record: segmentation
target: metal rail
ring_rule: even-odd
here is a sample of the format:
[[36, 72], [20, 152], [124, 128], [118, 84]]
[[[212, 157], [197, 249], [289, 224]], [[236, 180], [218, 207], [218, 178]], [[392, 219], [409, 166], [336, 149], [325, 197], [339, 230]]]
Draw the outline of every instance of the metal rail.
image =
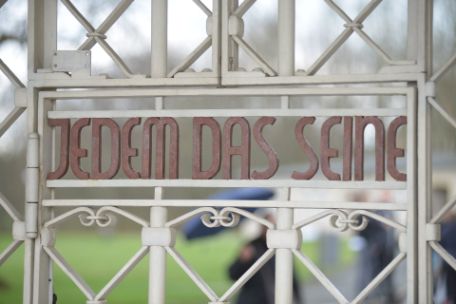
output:
[[[407, 303], [431, 303], [433, 290], [432, 273], [432, 252], [436, 253], [455, 270], [456, 261], [439, 242], [442, 220], [454, 207], [456, 202], [453, 198], [432, 216], [431, 111], [435, 112], [456, 129], [456, 119], [436, 98], [436, 85], [456, 64], [456, 53], [433, 73], [433, 0], [402, 0], [408, 7], [407, 57], [394, 59], [363, 29], [363, 24], [385, 0], [370, 0], [353, 19], [332, 0], [325, 0], [326, 5], [345, 22], [340, 34], [314, 62], [303, 70], [296, 68], [296, 26], [299, 19], [295, 0], [278, 0], [278, 40], [277, 44], [278, 66], [272, 64], [244, 38], [245, 15], [259, 0], [212, 0], [211, 7], [199, 0], [192, 0], [203, 13], [206, 23], [206, 37], [176, 66], [168, 67], [168, 0], [151, 0], [151, 66], [148, 75], [136, 74], [107, 41], [107, 33], [128, 10], [134, 0], [121, 0], [97, 28], [70, 0], [36, 0], [28, 2], [28, 79], [26, 87], [1, 58], [0, 69], [14, 88], [14, 107], [0, 123], [0, 138], [27, 109], [28, 133], [25, 215], [21, 215], [1, 192], [0, 206], [12, 220], [13, 241], [0, 253], [0, 267], [23, 242], [25, 247], [23, 304], [50, 304], [53, 287], [52, 267], [57, 266], [67, 275], [86, 297], [88, 304], [102, 304], [121, 281], [146, 256], [150, 257], [148, 304], [163, 304], [165, 300], [166, 259], [169, 255], [184, 271], [212, 304], [228, 303], [239, 289], [274, 256], [276, 260], [275, 303], [291, 304], [293, 257], [302, 262], [338, 303], [360, 303], [405, 260], [407, 264]], [[251, 116], [390, 116], [407, 115], [407, 182], [350, 181], [343, 183], [331, 181], [255, 180], [248, 181], [226, 180], [127, 180], [123, 179], [79, 180], [72, 179], [46, 180], [46, 173], [55, 167], [55, 135], [46, 122], [47, 118], [116, 117], [192, 117], [196, 115], [208, 117]], [[298, 236], [302, 227], [327, 219], [337, 231], [364, 229], [370, 221], [378, 221], [395, 229], [399, 234], [400, 252], [353, 300], [347, 299], [319, 268], [300, 250], [301, 240]], [[209, 227], [235, 226], [240, 217], [246, 217], [268, 228], [268, 251], [221, 296], [217, 295], [175, 248], [175, 226], [197, 216]], [[82, 225], [104, 227], [110, 224], [112, 213], [125, 218], [141, 227], [141, 247], [97, 294], [55, 248], [56, 232], [68, 219], [78, 216]], [[386, 70], [368, 74], [321, 75], [320, 71], [353, 34], [357, 35], [384, 61]], [[294, 200], [293, 194], [298, 188], [333, 189], [382, 189], [405, 190], [408, 203], [328, 202], [304, 202]], [[167, 199], [163, 190], [179, 187], [242, 187], [247, 185], [258, 187], [273, 187], [281, 194], [272, 201], [186, 200]], [[402, 108], [355, 108], [323, 109], [290, 108], [290, 96], [403, 96], [407, 100]], [[275, 107], [251, 109], [226, 107], [217, 110], [173, 109], [168, 107], [168, 97], [202, 97], [273, 96], [278, 99]], [[57, 26], [59, 1], [83, 27], [87, 32], [85, 41], [68, 55], [68, 71], [63, 71], [56, 59], [62, 54], [57, 45], [58, 30]], [[147, 199], [72, 199], [56, 198], [56, 190], [70, 188], [122, 188], [126, 187], [152, 187], [155, 191], [154, 197]], [[55, 109], [55, 105], [70, 100], [105, 102], [97, 99], [150, 97], [151, 110], [64, 111]], [[97, 43], [123, 73], [122, 77], [92, 75], [91, 65], [81, 65], [80, 51], [89, 52]], [[242, 207], [277, 208], [277, 226], [242, 209]], [[404, 211], [407, 215], [406, 223], [399, 223], [374, 213], [375, 210]], [[192, 65], [207, 51], [211, 51], [211, 66], [200, 72], [192, 72]], [[294, 210], [301, 208], [318, 209], [322, 212], [306, 219], [294, 220]], [[245, 71], [239, 64], [240, 49], [258, 66], [253, 71]], [[191, 207], [196, 208], [174, 219], [167, 218], [170, 207]], [[126, 207], [150, 207], [149, 218], [143, 218], [122, 209]], [[8, 1], [0, 0], [0, 9]]]

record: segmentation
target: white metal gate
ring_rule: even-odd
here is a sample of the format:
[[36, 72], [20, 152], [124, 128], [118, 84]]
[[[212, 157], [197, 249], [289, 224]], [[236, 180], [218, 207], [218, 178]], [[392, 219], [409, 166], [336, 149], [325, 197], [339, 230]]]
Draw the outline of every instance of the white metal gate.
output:
[[[25, 215], [19, 215], [4, 195], [0, 196], [0, 204], [14, 221], [12, 229], [14, 241], [0, 254], [0, 266], [23, 243], [25, 247], [23, 303], [52, 303], [52, 267], [60, 267], [87, 298], [87, 303], [106, 303], [106, 298], [121, 280], [146, 256], [150, 255], [149, 303], [165, 303], [165, 294], [166, 258], [172, 257], [207, 297], [209, 303], [228, 303], [245, 282], [275, 254], [276, 260], [276, 303], [291, 304], [293, 257], [297, 257], [339, 303], [361, 303], [403, 260], [407, 260], [407, 303], [432, 303], [433, 286], [430, 255], [434, 251], [456, 270], [456, 260], [440, 244], [440, 221], [456, 202], [453, 198], [435, 216], [431, 214], [431, 177], [430, 112], [434, 109], [455, 128], [456, 121], [436, 100], [436, 83], [456, 63], [456, 54], [434, 72], [432, 64], [432, 0], [408, 0], [408, 52], [406, 58], [392, 59], [363, 29], [363, 24], [382, 1], [370, 0], [353, 20], [333, 0], [321, 1], [343, 19], [344, 25], [339, 36], [306, 71], [295, 71], [295, 24], [296, 4], [294, 0], [278, 0], [278, 68], [274, 69], [243, 37], [243, 16], [257, 1], [213, 0], [211, 10], [200, 0], [193, 1], [207, 17], [207, 38], [176, 67], [167, 67], [167, 0], [152, 0], [151, 34], [152, 38], [150, 75], [136, 75], [107, 42], [108, 30], [128, 8], [133, 0], [121, 0], [102, 24], [96, 29], [71, 1], [61, 0], [65, 7], [87, 31], [87, 39], [76, 51], [57, 50], [57, 0], [28, 0], [28, 84], [23, 85], [4, 62], [0, 60], [0, 68], [15, 87], [14, 110], [0, 123], [0, 136], [25, 112], [28, 118], [28, 135]], [[338, 116], [407, 116], [407, 181], [388, 180], [384, 181], [275, 180], [115, 179], [47, 179], [48, 173], [56, 170], [55, 134], [47, 123], [48, 119], [163, 117], [247, 117], [270, 116], [298, 117], [307, 115], [323, 117]], [[360, 230], [370, 221], [379, 221], [395, 229], [399, 234], [400, 251], [384, 270], [354, 299], [347, 299], [300, 249], [300, 229], [322, 218], [330, 218], [334, 227], [342, 231], [349, 229]], [[202, 221], [209, 227], [237, 225], [239, 217], [246, 217], [267, 227], [269, 250], [237, 281], [222, 295], [216, 294], [175, 249], [175, 226], [195, 216], [202, 216]], [[141, 227], [142, 246], [134, 255], [100, 291], [94, 291], [54, 247], [58, 226], [68, 218], [79, 216], [82, 225], [107, 225], [112, 213], [128, 219]], [[358, 35], [386, 63], [382, 72], [371, 74], [318, 75], [318, 71], [352, 35]], [[293, 191], [300, 188], [319, 189], [406, 189], [407, 204], [339, 202], [335, 203], [294, 201]], [[245, 186], [276, 188], [280, 194], [278, 199], [270, 201], [175, 200], [166, 198], [167, 189], [188, 187], [225, 188]], [[324, 108], [316, 110], [290, 107], [290, 98], [296, 96], [402, 96], [401, 108]], [[218, 110], [173, 109], [167, 102], [169, 97], [182, 97], [267, 96], [276, 98], [274, 106], [254, 109], [234, 108], [225, 102]], [[126, 188], [154, 188], [154, 197], [147, 199], [64, 199], [56, 197], [56, 190], [72, 188]], [[55, 104], [77, 99], [83, 104], [85, 100], [101, 98], [141, 98], [151, 98], [150, 109], [121, 111], [113, 109], [98, 111], [80, 109], [68, 111], [57, 109]], [[124, 75], [118, 79], [91, 74], [90, 50], [97, 43], [110, 57]], [[277, 208], [277, 225], [273, 224], [247, 211], [242, 207]], [[213, 65], [206, 71], [194, 72], [188, 69], [210, 47]], [[405, 225], [379, 215], [374, 210], [406, 211], [407, 217]], [[293, 218], [293, 211], [300, 208], [323, 209], [318, 215], [296, 222]], [[259, 69], [247, 72], [238, 67], [239, 49], [255, 62]], [[177, 218], [168, 218], [168, 207], [191, 207], [195, 209]], [[139, 217], [127, 211], [125, 207], [150, 207], [150, 217]]]

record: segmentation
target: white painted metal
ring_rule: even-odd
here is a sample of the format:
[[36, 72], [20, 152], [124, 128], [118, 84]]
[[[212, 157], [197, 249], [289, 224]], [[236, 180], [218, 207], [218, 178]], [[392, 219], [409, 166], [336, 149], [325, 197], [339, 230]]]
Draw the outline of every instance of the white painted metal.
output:
[[[150, 261], [149, 304], [163, 304], [165, 301], [165, 289], [166, 267], [166, 252], [164, 248], [159, 246], [150, 246]], [[150, 221], [151, 227], [161, 228], [166, 224], [167, 218], [167, 211], [166, 207], [151, 207]], [[159, 187], [155, 187], [155, 199], [162, 199], [162, 189]]]
[[167, 58], [168, 60], [167, 51], [167, 30], [168, 0], [155, 0], [150, 3], [152, 3], [152, 16], [151, 29], [152, 37], [151, 66], [151, 76], [154, 78], [164, 78], [167, 73]]
[[[435, 216], [431, 216], [431, 180], [430, 111], [434, 110], [456, 128], [456, 119], [441, 107], [435, 95], [435, 85], [456, 63], [456, 54], [434, 73], [432, 59], [433, 0], [408, 0], [408, 29], [406, 58], [394, 59], [361, 28], [382, 0], [371, 0], [353, 19], [332, 0], [324, 1], [345, 23], [341, 33], [309, 68], [298, 72], [295, 67], [296, 0], [278, 0], [278, 71], [243, 38], [244, 16], [257, 0], [213, 0], [211, 10], [200, 0], [192, 1], [203, 11], [207, 24], [207, 37], [177, 66], [168, 68], [167, 28], [168, 0], [152, 0], [151, 32], [152, 36], [150, 77], [135, 74], [105, 40], [107, 32], [128, 9], [134, 0], [122, 0], [96, 29], [69, 0], [60, 0], [87, 31], [87, 38], [78, 50], [89, 51], [97, 42], [124, 74], [125, 78], [113, 78], [85, 73], [69, 75], [52, 67], [57, 50], [57, 0], [28, 0], [28, 54], [29, 64], [27, 89], [0, 58], [0, 69], [17, 89], [15, 107], [0, 124], [0, 138], [25, 110], [26, 95], [29, 139], [27, 165], [27, 199], [25, 203], [25, 220], [0, 193], [0, 206], [13, 220], [13, 241], [0, 255], [0, 266], [24, 242], [25, 247], [23, 304], [51, 304], [53, 288], [52, 264], [57, 265], [76, 285], [86, 297], [89, 304], [106, 303], [106, 297], [127, 274], [146, 256], [150, 257], [149, 284], [149, 303], [164, 304], [165, 298], [166, 254], [170, 255], [203, 292], [211, 303], [229, 303], [233, 295], [270, 259], [276, 254], [276, 303], [290, 304], [292, 300], [291, 288], [293, 256], [297, 257], [339, 303], [359, 303], [395, 269], [402, 260], [407, 259], [407, 303], [431, 303], [433, 290], [431, 259], [434, 251], [455, 269], [456, 261], [439, 243], [438, 233], [442, 218], [456, 203], [450, 200]], [[46, 180], [46, 172], [56, 166], [52, 148], [55, 136], [46, 123], [47, 118], [166, 116], [175, 117], [190, 117], [195, 116], [322, 116], [345, 115], [407, 116], [407, 182], [354, 182], [271, 180], [262, 181], [212, 180], [205, 181], [191, 180]], [[202, 216], [202, 222], [210, 227], [235, 225], [240, 216], [247, 217], [273, 230], [296, 230], [326, 217], [337, 230], [360, 230], [372, 219], [395, 228], [405, 240], [400, 252], [380, 274], [353, 300], [348, 300], [317, 266], [304, 254], [295, 248], [271, 248], [236, 282], [221, 296], [217, 295], [170, 243], [165, 245], [154, 239], [152, 229], [170, 229], [194, 216]], [[110, 212], [124, 217], [144, 228], [148, 240], [105, 286], [97, 294], [54, 247], [54, 231], [69, 218], [79, 215], [82, 225], [107, 226], [111, 220]], [[354, 32], [389, 65], [384, 73], [336, 75], [318, 75], [319, 71]], [[333, 189], [381, 189], [406, 190], [408, 204], [364, 202], [342, 202], [338, 203], [292, 201], [289, 196], [298, 188]], [[257, 187], [273, 187], [283, 192], [283, 197], [270, 201], [182, 200], [167, 199], [162, 192], [177, 187], [242, 187], [247, 185]], [[407, 101], [401, 109], [381, 108], [291, 109], [289, 96], [405, 96]], [[216, 98], [222, 96], [275, 96], [277, 100], [276, 108], [200, 110], [168, 108], [167, 96], [200, 96]], [[155, 197], [150, 199], [55, 199], [55, 188], [155, 187]], [[147, 97], [153, 99], [150, 111], [56, 111], [53, 105], [74, 99], [84, 100]], [[278, 207], [276, 228], [270, 223], [238, 208], [244, 207]], [[212, 54], [211, 71], [194, 73], [186, 70], [210, 47]], [[406, 211], [407, 220], [404, 226], [369, 211], [379, 210]], [[255, 71], [242, 71], [239, 66], [239, 47], [261, 68]], [[321, 213], [294, 223], [293, 210], [298, 208], [321, 209]], [[168, 220], [167, 208], [184, 206], [198, 208], [175, 219]], [[144, 219], [121, 209], [127, 207], [150, 207], [150, 219]], [[72, 208], [67, 212], [55, 217], [53, 209]], [[319, 85], [346, 85], [327, 88]], [[77, 66], [76, 62], [68, 62], [70, 67]], [[218, 211], [212, 207], [228, 207]], [[174, 232], [166, 230], [172, 238]], [[0, 8], [6, 1], [0, 0]]]
[[[148, 180], [128, 180], [122, 179], [100, 180], [84, 180], [63, 179], [59, 180], [50, 180], [46, 181], [46, 185], [51, 188], [67, 188], [84, 187], [88, 188], [95, 187], [182, 187], [216, 187], [223, 188], [242, 187], [247, 182], [240, 180], [199, 180], [201, 181], [187, 179], [171, 180], [156, 180], [152, 179]], [[406, 189], [406, 183], [398, 181], [387, 181], [383, 182], [373, 181], [349, 181], [342, 183], [336, 181], [318, 180], [288, 180], [279, 179], [275, 180], [248, 180], [249, 185], [253, 187], [281, 187], [302, 188], [329, 189], [388, 189], [397, 190]]]

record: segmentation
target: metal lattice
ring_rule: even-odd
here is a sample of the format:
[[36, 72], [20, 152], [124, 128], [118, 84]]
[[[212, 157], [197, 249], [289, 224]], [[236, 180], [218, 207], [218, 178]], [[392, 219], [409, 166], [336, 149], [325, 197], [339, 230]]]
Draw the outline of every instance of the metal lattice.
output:
[[[308, 68], [301, 70], [295, 69], [296, 0], [278, 0], [278, 68], [274, 67], [244, 36], [244, 17], [256, 0], [212, 0], [211, 10], [200, 0], [193, 1], [204, 14], [206, 23], [206, 37], [176, 66], [168, 68], [167, 29], [167, 0], [152, 0], [150, 70], [148, 75], [135, 74], [108, 41], [109, 31], [130, 6], [134, 0], [121, 0], [99, 26], [94, 26], [75, 4], [68, 0], [59, 0], [86, 31], [86, 39], [76, 50], [58, 50], [57, 45], [58, 0], [38, 0], [28, 2], [28, 39], [29, 67], [27, 88], [0, 58], [0, 69], [15, 88], [14, 108], [0, 123], [0, 138], [27, 108], [28, 132], [25, 217], [21, 216], [5, 196], [0, 193], [0, 205], [12, 220], [13, 241], [0, 255], [0, 267], [21, 244], [25, 241], [25, 259], [24, 304], [47, 304], [52, 302], [52, 265], [59, 267], [84, 295], [88, 304], [102, 304], [119, 283], [148, 255], [153, 266], [149, 271], [149, 303], [161, 304], [165, 303], [166, 256], [172, 258], [202, 292], [211, 304], [229, 303], [244, 284], [274, 256], [276, 261], [275, 303], [292, 304], [293, 257], [297, 258], [339, 303], [362, 303], [405, 259], [407, 264], [407, 303], [432, 303], [432, 249], [456, 271], [456, 259], [439, 244], [442, 218], [456, 205], [454, 197], [435, 215], [431, 217], [431, 187], [430, 110], [436, 111], [455, 129], [456, 119], [436, 101], [435, 85], [456, 63], [456, 54], [432, 75], [432, 0], [406, 0], [408, 11], [408, 53], [405, 58], [393, 59], [363, 28], [363, 24], [383, 1], [370, 0], [353, 19], [335, 1], [325, 0], [321, 5], [326, 5], [344, 21], [343, 30]], [[191, 117], [270, 116], [296, 117], [308, 115], [308, 109], [290, 107], [290, 98], [296, 96], [361, 96], [403, 96], [406, 100], [402, 108], [324, 108], [312, 111], [315, 116], [353, 116], [376, 115], [384, 117], [402, 115], [407, 117], [407, 181], [348, 181], [344, 183], [324, 180], [313, 181], [271, 180], [115, 179], [85, 180], [70, 179], [52, 180], [46, 176], [55, 166], [53, 131], [46, 123], [47, 119], [68, 119], [112, 117], [127, 118], [151, 116], [181, 118]], [[337, 231], [362, 230], [372, 221], [377, 221], [395, 230], [399, 236], [399, 252], [379, 274], [353, 299], [348, 299], [328, 277], [301, 249], [302, 241], [300, 229], [326, 218]], [[222, 295], [217, 294], [176, 249], [176, 226], [198, 216], [206, 227], [235, 227], [242, 216], [268, 228], [268, 250]], [[83, 226], [106, 226], [110, 224], [112, 214], [125, 218], [141, 227], [141, 247], [97, 293], [55, 247], [58, 229], [65, 221], [77, 216]], [[320, 70], [354, 33], [387, 65], [376, 74], [318, 75]], [[293, 191], [300, 189], [399, 189], [407, 192], [407, 204], [360, 202], [304, 202], [291, 199]], [[245, 186], [275, 188], [281, 195], [274, 201], [186, 200], [167, 199], [162, 191], [177, 188], [228, 188]], [[256, 109], [234, 108], [225, 104], [219, 109], [170, 108], [167, 97], [240, 97], [275, 97], [275, 107], [260, 107]], [[108, 188], [126, 188], [154, 188], [155, 196], [149, 199], [58, 199], [55, 194], [57, 189]], [[154, 101], [148, 110], [61, 110], [55, 107], [57, 102], [77, 99], [82, 102], [98, 98], [135, 98], [149, 97]], [[121, 71], [122, 77], [116, 78], [105, 75], [92, 75], [91, 49], [98, 44]], [[242, 209], [247, 207], [277, 208], [277, 225]], [[211, 66], [197, 73], [190, 68], [209, 48], [211, 52]], [[404, 211], [407, 217], [405, 225], [378, 214], [374, 210]], [[294, 209], [324, 209], [316, 215], [295, 222], [293, 217]], [[248, 72], [239, 65], [240, 49], [258, 67]], [[125, 210], [126, 206], [150, 208], [150, 218], [143, 218]], [[194, 209], [174, 219], [168, 219], [168, 209], [173, 207], [189, 207]], [[6, 1], [0, 1], [0, 8]]]

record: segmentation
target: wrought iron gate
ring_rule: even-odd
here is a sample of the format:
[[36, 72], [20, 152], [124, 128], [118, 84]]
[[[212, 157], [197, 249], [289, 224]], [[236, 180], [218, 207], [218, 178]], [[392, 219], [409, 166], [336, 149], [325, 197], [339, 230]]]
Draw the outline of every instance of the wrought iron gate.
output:
[[[321, 5], [328, 5], [344, 22], [341, 32], [316, 61], [304, 70], [295, 70], [296, 0], [278, 0], [277, 46], [278, 68], [274, 67], [255, 50], [243, 36], [244, 28], [243, 15], [255, 4], [256, 0], [213, 0], [211, 10], [200, 0], [193, 1], [204, 13], [207, 24], [207, 37], [176, 67], [167, 67], [167, 0], [152, 0], [151, 33], [152, 37], [150, 75], [139, 75], [132, 71], [106, 40], [109, 30], [129, 7], [133, 0], [121, 0], [100, 26], [95, 28], [70, 0], [59, 0], [87, 32], [87, 39], [78, 49], [67, 51], [57, 49], [57, 0], [28, 0], [28, 82], [25, 86], [4, 62], [0, 60], [0, 68], [15, 87], [14, 109], [0, 124], [0, 136], [25, 112], [28, 120], [28, 132], [25, 215], [19, 214], [5, 196], [0, 195], [0, 205], [13, 220], [12, 232], [14, 241], [0, 254], [0, 267], [21, 244], [25, 246], [23, 303], [52, 303], [52, 267], [60, 267], [87, 298], [87, 303], [106, 303], [106, 298], [121, 280], [146, 256], [150, 256], [149, 303], [165, 303], [166, 257], [173, 258], [203, 293], [210, 303], [229, 303], [235, 293], [274, 255], [276, 260], [276, 303], [291, 304], [293, 257], [297, 257], [339, 303], [361, 303], [403, 260], [407, 261], [407, 303], [432, 303], [431, 255], [434, 251], [456, 270], [456, 260], [439, 244], [441, 219], [456, 203], [452, 199], [435, 215], [431, 215], [431, 143], [430, 112], [435, 110], [455, 128], [456, 120], [436, 100], [436, 83], [456, 62], [456, 54], [435, 71], [432, 64], [433, 0], [415, 0], [403, 1], [408, 8], [408, 54], [403, 58], [393, 59], [363, 29], [363, 23], [375, 11], [381, 0], [370, 0], [356, 17], [352, 18], [332, 0], [322, 1]], [[321, 117], [340, 116], [375, 116], [384, 117], [407, 116], [406, 181], [391, 180], [361, 181], [304, 180], [150, 179], [48, 179], [48, 173], [56, 170], [56, 135], [47, 120], [93, 118], [178, 117], [248, 117], [271, 116], [298, 117], [307, 115]], [[334, 227], [342, 231], [349, 229], [361, 230], [371, 221], [379, 221], [395, 229], [399, 235], [400, 252], [376, 278], [354, 299], [347, 299], [314, 263], [301, 250], [300, 229], [322, 218], [330, 218]], [[175, 226], [197, 216], [202, 216], [202, 221], [209, 227], [236, 225], [240, 216], [248, 218], [268, 227], [268, 251], [222, 295], [216, 294], [175, 249]], [[108, 225], [110, 220], [109, 213], [124, 217], [141, 227], [142, 246], [108, 283], [99, 291], [94, 291], [78, 274], [54, 246], [57, 231], [61, 222], [78, 215], [82, 225]], [[319, 75], [319, 71], [352, 35], [358, 35], [385, 63], [381, 72], [369, 74], [340, 74]], [[293, 192], [298, 188], [319, 189], [400, 189], [406, 191], [407, 203], [376, 203], [338, 202], [331, 203], [293, 200]], [[166, 189], [202, 187], [228, 188], [245, 186], [276, 188], [281, 195], [274, 201], [179, 200], [166, 198]], [[325, 108], [310, 110], [305, 107], [290, 107], [291, 99], [296, 96], [398, 96], [402, 99], [400, 108]], [[168, 103], [168, 97], [190, 97], [203, 96], [214, 98], [252, 96], [274, 98], [273, 106], [260, 106], [256, 109], [235, 108], [223, 100], [219, 109], [194, 110], [190, 107], [173, 108]], [[154, 197], [147, 199], [68, 199], [56, 197], [56, 190], [72, 188], [126, 188], [154, 188]], [[79, 109], [66, 111], [55, 106], [70, 100], [79, 100], [81, 105], [89, 99], [140, 98], [150, 98], [149, 109], [120, 111], [113, 108], [101, 111]], [[90, 50], [98, 44], [122, 72], [119, 78], [91, 74]], [[244, 207], [277, 208], [277, 225], [242, 209]], [[190, 67], [207, 49], [211, 49], [212, 67], [200, 72], [190, 71]], [[404, 211], [408, 216], [405, 225], [379, 215], [374, 210]], [[321, 214], [295, 222], [293, 218], [294, 209], [322, 209]], [[241, 49], [259, 68], [247, 72], [238, 66]], [[177, 218], [167, 218], [168, 207], [191, 207], [195, 209]], [[126, 211], [125, 207], [150, 207], [150, 217], [143, 218]]]

